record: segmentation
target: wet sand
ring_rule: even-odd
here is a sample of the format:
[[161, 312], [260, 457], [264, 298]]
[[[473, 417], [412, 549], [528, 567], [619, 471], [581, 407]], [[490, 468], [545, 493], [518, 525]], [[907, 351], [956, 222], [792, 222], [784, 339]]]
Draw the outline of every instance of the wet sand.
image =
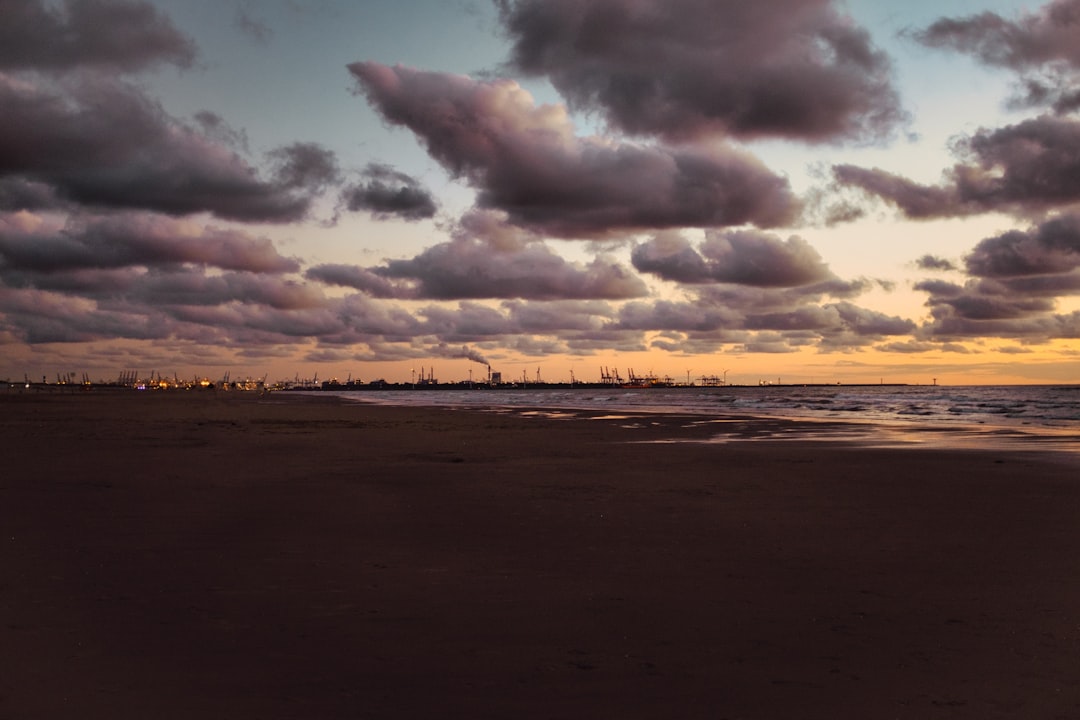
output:
[[480, 412], [374, 406], [279, 393], [37, 393], [0, 391], [0, 427], [4, 443], [0, 493], [0, 717], [5, 718], [1073, 718], [1080, 717], [1080, 472], [1043, 454], [1001, 449], [876, 448], [844, 442], [745, 440], [722, 443], [626, 442], [704, 438], [719, 432], [749, 438], [796, 426], [771, 420], [699, 425], [686, 418], [562, 420]]

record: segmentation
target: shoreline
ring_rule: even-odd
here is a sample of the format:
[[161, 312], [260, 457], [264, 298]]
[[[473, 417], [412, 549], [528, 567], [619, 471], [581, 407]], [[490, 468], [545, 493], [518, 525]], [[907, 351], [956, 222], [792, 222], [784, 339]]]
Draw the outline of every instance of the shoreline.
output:
[[[624, 428], [628, 430], [640, 429], [642, 422], [651, 422], [671, 429], [671, 437], [648, 442], [699, 442], [720, 444], [745, 441], [818, 442], [836, 444], [853, 444], [869, 448], [913, 448], [947, 450], [1005, 451], [1040, 454], [1059, 462], [1080, 464], [1080, 436], [1076, 428], [1018, 422], [991, 424], [983, 422], [957, 420], [948, 422], [918, 418], [886, 420], [854, 417], [825, 417], [779, 412], [775, 413], [716, 410], [693, 411], [659, 406], [603, 409], [582, 405], [562, 405], [555, 407], [501, 404], [458, 405], [420, 402], [396, 403], [342, 393], [332, 395], [345, 402], [384, 407], [411, 407], [513, 415], [567, 421], [607, 419], [625, 421]], [[689, 428], [710, 429], [716, 430], [712, 435], [684, 431]], [[316, 397], [319, 393], [313, 392], [302, 395]]]
[[[556, 419], [497, 412], [371, 405], [330, 398], [247, 393], [0, 395], [0, 427], [7, 442], [6, 470], [0, 480], [0, 564], [0, 651], [9, 670], [0, 676], [0, 715], [14, 717], [162, 718], [655, 717], [824, 717], [987, 718], [1080, 715], [1079, 640], [1074, 609], [1080, 605], [1080, 487], [1073, 468], [1036, 453], [996, 449], [880, 448], [838, 441], [662, 442], [670, 437], [706, 438], [715, 432], [682, 416], [656, 416], [628, 431], [619, 420]], [[783, 434], [800, 423], [742, 418], [724, 421], [729, 430]]]
[[[989, 442], [1031, 439], [1065, 445], [1059, 452], [1080, 454], [1080, 417], [1041, 417], [1013, 416], [1001, 409], [988, 410], [981, 418], [966, 409], [948, 417], [923, 410], [880, 415], [863, 415], [865, 408], [823, 407], [808, 409], [797, 407], [756, 407], [688, 404], [670, 405], [619, 401], [619, 393], [629, 393], [631, 397], [648, 397], [668, 391], [712, 392], [758, 390], [759, 386], [679, 386], [667, 388], [634, 389], [579, 383], [574, 391], [612, 391], [613, 406], [568, 402], [566, 393], [543, 398], [547, 404], [497, 401], [497, 397], [518, 399], [554, 389], [567, 390], [569, 386], [481, 389], [476, 391], [448, 385], [405, 390], [383, 388], [370, 391], [328, 390], [227, 390], [214, 388], [147, 389], [102, 385], [0, 385], [0, 396], [109, 395], [141, 392], [213, 397], [219, 394], [285, 398], [331, 398], [370, 405], [544, 414], [570, 419], [575, 415], [610, 411], [653, 416], [662, 415], [715, 418], [718, 422], [732, 419], [787, 422], [812, 427], [850, 426], [854, 428], [880, 427], [893, 437], [910, 436], [899, 444], [910, 444], [915, 437], [932, 433], [941, 437], [933, 446], [948, 448], [948, 435], [967, 436], [966, 448], [980, 435]], [[939, 385], [898, 384], [801, 384], [760, 386], [763, 391], [782, 389], [947, 388]], [[807, 439], [830, 440], [829, 433], [807, 433]], [[1034, 388], [1070, 388], [1074, 386], [1056, 384], [1023, 386]], [[1012, 386], [955, 386], [959, 390]], [[445, 402], [435, 399], [457, 394], [457, 401]], [[484, 402], [471, 402], [480, 397]]]

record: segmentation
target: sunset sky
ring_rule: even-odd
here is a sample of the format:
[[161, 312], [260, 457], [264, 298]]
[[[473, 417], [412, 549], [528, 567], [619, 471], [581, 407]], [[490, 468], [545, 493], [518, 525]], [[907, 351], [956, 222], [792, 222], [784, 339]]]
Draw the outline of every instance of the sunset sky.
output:
[[1080, 2], [739, 0], [0, 0], [0, 380], [74, 373], [111, 381], [124, 370], [173, 376], [408, 380], [423, 367], [446, 383], [493, 370], [510, 377], [598, 381], [601, 366], [690, 379], [727, 372], [728, 382], [1080, 383]]

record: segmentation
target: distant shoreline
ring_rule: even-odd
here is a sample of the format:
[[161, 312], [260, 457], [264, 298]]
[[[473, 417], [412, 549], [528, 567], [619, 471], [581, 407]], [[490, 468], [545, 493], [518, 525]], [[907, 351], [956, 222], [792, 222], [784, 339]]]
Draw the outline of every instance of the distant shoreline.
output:
[[[672, 390], [716, 390], [728, 388], [820, 388], [843, 387], [857, 388], [868, 387], [935, 387], [940, 385], [901, 383], [782, 383], [698, 385], [675, 384], [637, 385], [602, 383], [505, 383], [497, 384], [460, 382], [456, 383], [339, 383], [328, 382], [312, 387], [279, 388], [271, 387], [258, 389], [267, 392], [321, 392], [441, 391], [462, 390], [495, 391], [547, 390], [651, 390], [655, 389]], [[60, 391], [121, 391], [125, 390], [154, 391], [192, 391], [199, 392], [227, 389], [215, 386], [201, 387], [142, 388], [106, 383], [18, 383], [9, 381], [0, 384], [0, 391], [37, 390]], [[252, 392], [256, 389], [242, 389], [237, 392]]]

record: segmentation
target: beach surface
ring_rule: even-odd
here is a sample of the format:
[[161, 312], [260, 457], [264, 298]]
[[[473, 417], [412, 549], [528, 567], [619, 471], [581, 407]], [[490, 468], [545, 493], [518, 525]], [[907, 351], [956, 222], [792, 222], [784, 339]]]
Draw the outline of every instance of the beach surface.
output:
[[1006, 448], [877, 447], [857, 442], [777, 438], [798, 423], [743, 419], [711, 424], [676, 415], [566, 419], [509, 413], [375, 406], [328, 397], [211, 391], [94, 392], [0, 392], [0, 423], [4, 445], [0, 497], [0, 717], [24, 720], [61, 718], [1080, 718], [1080, 475], [1077, 464], [1015, 443]]

